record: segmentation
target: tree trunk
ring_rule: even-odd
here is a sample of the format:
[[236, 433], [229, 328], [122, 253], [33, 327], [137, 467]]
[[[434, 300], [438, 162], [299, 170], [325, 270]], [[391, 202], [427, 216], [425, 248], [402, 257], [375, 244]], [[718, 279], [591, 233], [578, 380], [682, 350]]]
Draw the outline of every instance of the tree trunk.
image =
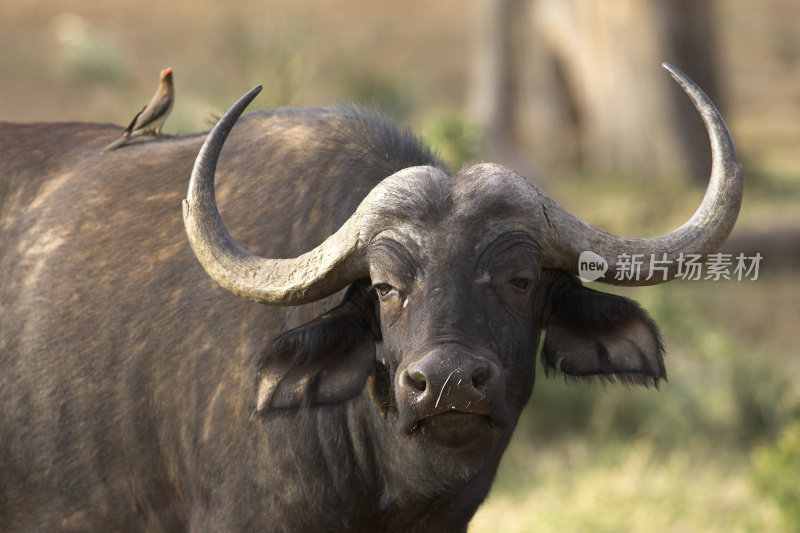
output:
[[712, 15], [709, 0], [624, 0], [602, 1], [570, 0], [490, 0], [483, 4], [482, 31], [478, 38], [472, 110], [475, 118], [486, 126], [489, 150], [511, 146], [534, 158], [546, 170], [578, 169], [603, 173], [642, 173], [653, 176], [690, 175], [703, 182], [707, 179], [710, 161], [708, 141], [701, 121], [682, 92], [660, 67], [662, 61], [673, 63], [700, 84], [719, 105], [713, 52]]

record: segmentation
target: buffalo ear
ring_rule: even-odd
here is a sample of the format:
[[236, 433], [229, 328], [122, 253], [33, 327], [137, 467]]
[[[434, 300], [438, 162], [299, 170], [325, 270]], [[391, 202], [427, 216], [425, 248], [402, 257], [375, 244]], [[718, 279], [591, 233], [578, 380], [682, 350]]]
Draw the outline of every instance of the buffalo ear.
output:
[[260, 358], [256, 380], [257, 399], [256, 412], [263, 414], [277, 410], [316, 406], [343, 402], [359, 394], [375, 368], [375, 351], [374, 304], [367, 295], [364, 284], [356, 283], [351, 286], [342, 304], [308, 323], [285, 333], [275, 339]]
[[620, 296], [600, 292], [584, 287], [576, 277], [559, 270], [548, 273], [553, 279], [544, 307], [545, 311], [543, 318], [546, 328], [542, 357], [547, 375], [562, 373], [569, 376], [604, 379], [657, 387], [660, 379], [667, 380], [663, 359], [664, 351], [658, 328], [653, 320], [636, 302]]

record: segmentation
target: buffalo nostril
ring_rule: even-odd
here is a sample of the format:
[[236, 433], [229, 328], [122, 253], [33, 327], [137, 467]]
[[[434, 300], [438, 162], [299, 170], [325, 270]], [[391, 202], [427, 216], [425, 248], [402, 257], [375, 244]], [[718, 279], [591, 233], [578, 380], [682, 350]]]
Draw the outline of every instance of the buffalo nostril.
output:
[[486, 385], [490, 378], [490, 374], [488, 366], [482, 365], [475, 368], [472, 373], [471, 377], [473, 386], [476, 389]]
[[426, 390], [427, 384], [426, 376], [422, 372], [418, 371], [413, 371], [405, 373], [405, 380], [407, 385], [412, 388], [419, 392], [423, 392]]

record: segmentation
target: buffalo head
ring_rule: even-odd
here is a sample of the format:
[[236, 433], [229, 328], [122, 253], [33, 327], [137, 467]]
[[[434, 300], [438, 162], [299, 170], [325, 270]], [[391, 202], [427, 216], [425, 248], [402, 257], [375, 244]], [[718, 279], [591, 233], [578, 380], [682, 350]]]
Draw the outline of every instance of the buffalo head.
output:
[[[633, 301], [585, 288], [576, 277], [580, 252], [590, 249], [610, 262], [605, 281], [629, 285], [657, 283], [675, 278], [679, 254], [713, 254], [727, 237], [737, 216], [742, 194], [742, 175], [728, 131], [713, 104], [694, 83], [672, 67], [665, 65], [696, 105], [710, 134], [713, 164], [708, 191], [697, 212], [680, 228], [656, 238], [624, 238], [593, 227], [562, 208], [521, 176], [497, 164], [477, 164], [452, 174], [435, 167], [411, 167], [384, 178], [367, 196], [345, 224], [316, 248], [296, 258], [277, 259], [258, 257], [241, 248], [228, 233], [219, 216], [213, 192], [216, 162], [228, 132], [260, 88], [250, 91], [225, 114], [206, 139], [195, 164], [184, 209], [184, 222], [194, 253], [209, 275], [225, 288], [249, 300], [270, 305], [298, 305], [323, 299], [349, 286], [342, 304], [315, 320], [276, 339], [263, 358], [258, 371], [256, 410], [265, 416], [286, 409], [340, 402], [369, 391], [391, 439], [446, 479], [470, 479], [487, 461], [496, 463], [531, 392], [541, 331], [547, 331], [541, 355], [548, 369], [575, 376], [603, 378], [652, 385], [666, 377], [658, 329], [643, 310]], [[668, 268], [664, 275], [616, 280], [619, 256], [656, 255]]]

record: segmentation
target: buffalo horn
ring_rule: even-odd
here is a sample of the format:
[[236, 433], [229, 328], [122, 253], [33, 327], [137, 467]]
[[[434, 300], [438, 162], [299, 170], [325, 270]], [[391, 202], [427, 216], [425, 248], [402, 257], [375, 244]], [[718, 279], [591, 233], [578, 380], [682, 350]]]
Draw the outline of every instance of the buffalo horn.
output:
[[[696, 255], [705, 260], [709, 254], [716, 252], [728, 237], [738, 216], [743, 194], [743, 175], [730, 134], [721, 116], [707, 95], [688, 77], [671, 64], [661, 64], [683, 88], [699, 112], [708, 132], [711, 146], [712, 164], [709, 184], [703, 201], [692, 217], [680, 227], [664, 235], [651, 238], [630, 238], [617, 236], [590, 225], [563, 209], [552, 201], [548, 201], [549, 222], [553, 230], [548, 245], [543, 247], [543, 266], [562, 269], [575, 273], [579, 271], [579, 257], [582, 251], [591, 251], [603, 257], [608, 263], [608, 270], [600, 281], [613, 284], [634, 286], [658, 284], [675, 278], [679, 273], [680, 258]], [[629, 268], [639, 260], [643, 266], [639, 274]], [[650, 272], [651, 259], [655, 259], [659, 271]]]
[[409, 197], [419, 181], [427, 181], [441, 171], [432, 167], [413, 167], [402, 170], [386, 178], [372, 189], [353, 214], [337, 231], [314, 249], [295, 258], [271, 259], [252, 254], [240, 246], [231, 236], [221, 220], [216, 203], [214, 186], [216, 166], [224, 142], [239, 116], [260, 91], [262, 86], [257, 86], [242, 97], [224, 114], [206, 138], [193, 167], [187, 196], [183, 203], [184, 226], [193, 252], [210, 277], [226, 289], [241, 297], [262, 304], [287, 306], [313, 302], [332, 294], [358, 279], [369, 276], [369, 267], [364, 258], [364, 251], [374, 235], [389, 226], [404, 227], [403, 215], [395, 213], [392, 207], [400, 199]]
[[359, 233], [357, 213], [337, 231], [316, 248], [295, 258], [285, 259], [271, 259], [253, 255], [240, 246], [230, 235], [221, 220], [215, 200], [214, 181], [217, 162], [223, 143], [239, 116], [260, 91], [262, 86], [257, 86], [246, 94], [229, 109], [210, 132], [199, 153], [192, 171], [187, 197], [183, 202], [183, 215], [185, 228], [194, 253], [208, 274], [224, 288], [248, 300], [271, 305], [296, 305], [317, 300], [333, 293], [365, 274], [358, 263]]

